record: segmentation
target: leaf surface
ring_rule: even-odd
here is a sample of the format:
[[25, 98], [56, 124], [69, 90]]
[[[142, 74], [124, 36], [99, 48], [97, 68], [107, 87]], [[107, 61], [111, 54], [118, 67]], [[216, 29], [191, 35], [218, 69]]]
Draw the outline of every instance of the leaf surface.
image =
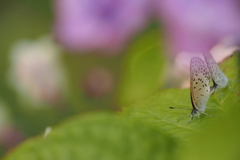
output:
[[183, 141], [189, 140], [186, 138], [200, 132], [204, 128], [209, 125], [213, 123], [220, 117], [226, 113], [234, 106], [239, 103], [239, 81], [237, 78], [239, 71], [237, 67], [237, 53], [224, 62], [221, 66], [222, 69], [228, 78], [234, 80], [229, 82], [229, 86], [221, 90], [217, 90], [215, 94], [211, 96], [208, 102], [206, 112], [212, 117], [202, 114], [200, 120], [196, 117], [193, 118], [195, 119], [188, 124], [189, 117], [191, 113], [191, 110], [179, 109], [169, 109], [169, 107], [174, 107], [187, 108], [192, 109], [190, 98], [190, 89], [172, 89], [164, 90], [150, 97], [145, 100], [129, 106], [124, 108], [122, 115], [128, 117], [141, 120], [150, 124], [162, 130], [171, 135], [181, 139]]
[[75, 160], [79, 159], [84, 160], [133, 160], [133, 159], [144, 160], [148, 159], [155, 160], [163, 159], [166, 160], [170, 160], [174, 159], [174, 150], [176, 143], [170, 137], [147, 125], [118, 116], [107, 113], [96, 113], [94, 114], [90, 114], [83, 116], [76, 117], [53, 129], [51, 133], [45, 137], [41, 136], [30, 140], [21, 145], [5, 158], [7, 160], [61, 160], [68, 160], [72, 159]]
[[164, 80], [164, 72], [165, 60], [161, 50], [159, 38], [159, 31], [156, 29], [151, 29], [142, 34], [131, 44], [129, 48], [126, 52], [122, 65], [122, 78], [118, 90], [118, 100], [121, 106], [129, 104], [134, 102], [142, 98], [144, 98], [152, 94], [158, 90], [161, 86]]

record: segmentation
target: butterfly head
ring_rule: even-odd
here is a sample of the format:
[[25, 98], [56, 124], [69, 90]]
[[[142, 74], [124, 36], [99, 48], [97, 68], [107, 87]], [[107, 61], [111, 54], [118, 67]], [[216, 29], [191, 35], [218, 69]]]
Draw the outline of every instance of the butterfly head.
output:
[[193, 116], [198, 114], [198, 110], [194, 108], [194, 110], [193, 108], [191, 113], [192, 115]]

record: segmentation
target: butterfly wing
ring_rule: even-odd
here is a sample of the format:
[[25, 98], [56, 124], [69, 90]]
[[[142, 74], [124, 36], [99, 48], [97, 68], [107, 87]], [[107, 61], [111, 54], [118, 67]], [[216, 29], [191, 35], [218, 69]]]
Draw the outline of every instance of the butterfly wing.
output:
[[216, 87], [221, 88], [222, 88], [226, 87], [228, 83], [228, 79], [218, 66], [216, 62], [210, 53], [206, 52], [204, 52], [203, 55], [210, 73], [215, 86], [211, 89], [216, 89]]
[[210, 83], [209, 85], [210, 77], [209, 72], [207, 67], [203, 60], [197, 57], [195, 57], [191, 59], [190, 66], [190, 89], [191, 99], [193, 107], [193, 109], [195, 109], [202, 112], [205, 110], [206, 104], [209, 98], [210, 94]]

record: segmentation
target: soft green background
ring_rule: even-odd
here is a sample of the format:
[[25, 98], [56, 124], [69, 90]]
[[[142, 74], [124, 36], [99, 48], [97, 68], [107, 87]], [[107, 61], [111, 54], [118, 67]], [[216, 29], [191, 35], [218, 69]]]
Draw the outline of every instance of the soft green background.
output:
[[[177, 107], [192, 108], [190, 101], [190, 89], [165, 89], [161, 91], [165, 83], [165, 67], [166, 61], [161, 43], [161, 28], [155, 23], [150, 24], [146, 29], [132, 39], [121, 54], [112, 57], [90, 54], [70, 54], [64, 51], [60, 54], [60, 60], [67, 78], [63, 104], [58, 105], [38, 104], [29, 103], [26, 99], [22, 99], [9, 84], [8, 78], [10, 66], [9, 53], [13, 44], [22, 39], [36, 40], [43, 35], [50, 34], [52, 30], [53, 14], [51, 10], [52, 4], [51, 0], [36, 1], [30, 0], [12, 1], [2, 0], [0, 4], [0, 33], [1, 37], [0, 48], [0, 101], [9, 109], [12, 124], [21, 130], [27, 140], [5, 155], [5, 159], [77, 159], [181, 159], [185, 160], [192, 159], [224, 159], [239, 160], [238, 147], [240, 143], [238, 137], [240, 133], [239, 122], [240, 103], [239, 92], [239, 81], [237, 77], [239, 73], [237, 54], [224, 62], [220, 67], [230, 80], [230, 87], [217, 91], [209, 100], [206, 112], [213, 117], [202, 115], [200, 121], [195, 116], [193, 121], [187, 124], [191, 110], [172, 110], [168, 107]], [[104, 68], [112, 74], [114, 83], [113, 90], [106, 96], [99, 98], [89, 97], [79, 83], [88, 71], [96, 68]], [[53, 126], [52, 132], [44, 139], [43, 132], [47, 126]], [[0, 147], [1, 156], [6, 153], [5, 147]], [[116, 110], [123, 110], [116, 115]]]
[[[64, 50], [60, 53], [59, 58], [62, 65], [62, 70], [66, 77], [66, 81], [63, 96], [63, 103], [54, 105], [43, 103], [33, 103], [29, 102], [28, 97], [18, 94], [15, 89], [9, 82], [10, 60], [10, 52], [14, 44], [20, 40], [26, 39], [34, 41], [43, 36], [51, 34], [53, 27], [54, 18], [52, 11], [52, 1], [48, 0], [38, 1], [31, 0], [11, 1], [0, 1], [0, 33], [1, 37], [0, 48], [0, 101], [4, 103], [9, 112], [11, 119], [11, 125], [18, 128], [24, 135], [26, 139], [39, 134], [44, 131], [47, 126], [56, 125], [66, 118], [81, 113], [99, 110], [104, 111], [110, 111], [120, 110], [121, 106], [129, 104], [152, 94], [160, 89], [164, 83], [164, 75], [162, 74], [164, 70], [165, 62], [159, 41], [160, 33], [159, 26], [154, 22], [148, 26], [138, 35], [132, 38], [121, 54], [114, 56], [107, 56], [96, 54], [71, 54]], [[92, 97], [87, 95], [81, 83], [89, 71], [99, 68], [107, 69], [113, 78], [113, 88], [111, 92], [104, 96], [99, 98]], [[0, 158], [6, 151], [0, 144]], [[15, 83], [18, 83], [16, 79]]]
[[80, 115], [62, 124], [56, 128], [54, 127], [52, 132], [45, 138], [41, 135], [21, 145], [6, 157], [6, 159], [75, 159], [136, 159], [210, 159], [227, 159], [238, 160], [240, 156], [238, 146], [240, 142], [238, 136], [240, 134], [239, 121], [240, 102], [239, 95], [239, 85], [237, 77], [239, 70], [235, 67], [237, 64], [237, 57], [237, 53], [221, 65], [223, 72], [234, 81], [229, 83], [230, 87], [217, 91], [209, 100], [207, 105], [210, 110], [205, 111], [211, 115], [211, 117], [202, 114], [200, 121], [195, 117], [193, 121], [187, 123], [189, 118], [190, 110], [171, 110], [168, 106], [183, 107], [191, 108], [189, 89], [172, 89], [164, 90], [149, 97], [145, 100], [129, 106], [125, 107], [122, 112], [117, 115], [115, 113], [107, 114], [100, 113]]

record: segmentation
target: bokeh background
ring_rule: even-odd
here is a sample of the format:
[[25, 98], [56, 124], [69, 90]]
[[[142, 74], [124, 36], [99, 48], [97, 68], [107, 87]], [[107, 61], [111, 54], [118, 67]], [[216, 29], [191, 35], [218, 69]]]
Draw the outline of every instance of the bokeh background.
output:
[[166, 88], [187, 88], [189, 84], [189, 60], [194, 56], [201, 56], [201, 52], [210, 50], [217, 62], [221, 62], [226, 57], [238, 49], [240, 45], [240, 2], [236, 0], [182, 0], [176, 1], [170, 0], [51, 0], [36, 1], [32, 0], [11, 1], [1, 0], [0, 5], [0, 33], [1, 37], [0, 46], [0, 157], [19, 143], [29, 138], [44, 132], [46, 128], [60, 123], [63, 119], [81, 113], [95, 111], [103, 111], [118, 112], [125, 106], [147, 97], [156, 92]]

